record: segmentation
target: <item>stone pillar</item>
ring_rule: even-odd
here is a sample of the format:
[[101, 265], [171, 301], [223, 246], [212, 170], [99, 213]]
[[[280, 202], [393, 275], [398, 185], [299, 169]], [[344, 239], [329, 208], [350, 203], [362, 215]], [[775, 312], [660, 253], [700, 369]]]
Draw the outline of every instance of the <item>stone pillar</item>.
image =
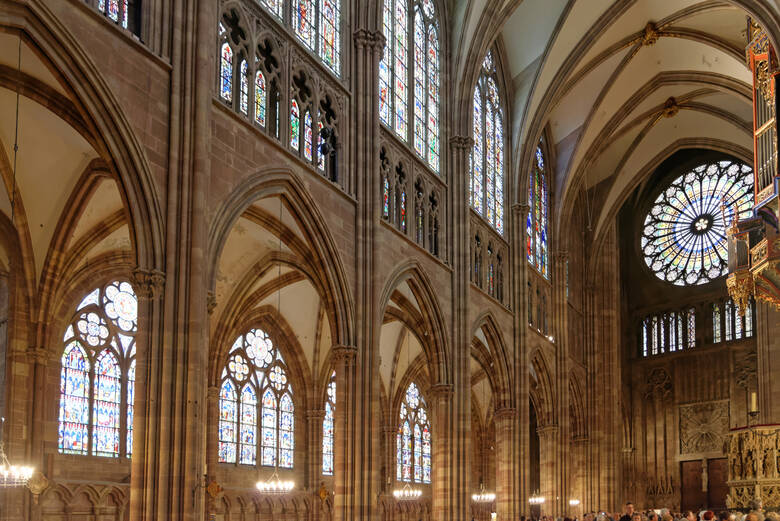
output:
[[[308, 457], [307, 474], [305, 482], [309, 490], [314, 491], [319, 491], [322, 480], [323, 438], [323, 422], [325, 415], [325, 409], [311, 409], [306, 412], [307, 429]], [[315, 402], [316, 406], [321, 404]], [[334, 472], [335, 470], [335, 460], [334, 462]], [[335, 447], [335, 438], [334, 440], [334, 449]]]
[[[353, 398], [352, 390], [354, 386], [354, 368], [357, 350], [354, 346], [333, 346], [333, 353], [336, 387], [336, 398], [334, 416], [334, 513], [333, 517], [334, 521], [348, 519], [348, 510], [347, 506], [354, 490], [349, 478], [353, 470], [349, 464], [352, 458], [352, 442], [355, 429], [354, 419], [348, 413], [346, 405], [350, 403]], [[321, 431], [321, 418], [319, 427]]]
[[381, 463], [378, 438], [381, 413], [379, 409], [379, 325], [381, 321], [375, 275], [376, 230], [380, 223], [379, 126], [378, 103], [378, 66], [385, 43], [381, 30], [375, 30], [375, 20], [365, 16], [353, 34], [352, 120], [354, 124], [351, 134], [350, 163], [355, 181], [357, 201], [355, 259], [356, 272], [355, 285], [354, 345], [358, 347], [354, 381], [346, 395], [338, 395], [345, 388], [337, 381], [337, 411], [347, 411], [352, 422], [343, 442], [349, 445], [349, 451], [336, 452], [335, 458], [348, 457], [342, 468], [348, 473], [336, 478], [337, 490], [350, 495], [335, 501], [334, 521], [357, 519], [372, 521], [377, 516], [377, 478]]
[[527, 204], [514, 204], [512, 208], [512, 259], [514, 276], [512, 291], [515, 314], [513, 374], [514, 391], [516, 398], [516, 415], [518, 427], [514, 433], [515, 461], [514, 471], [516, 510], [513, 514], [515, 518], [529, 513], [528, 499], [531, 493], [529, 480], [530, 458], [529, 448], [530, 443], [528, 426], [530, 422], [529, 397], [530, 397], [528, 358], [528, 313], [527, 280], [528, 267], [526, 251], [526, 220], [531, 207]]
[[449, 486], [452, 469], [450, 432], [453, 389], [451, 384], [441, 383], [431, 386], [430, 393], [432, 399], [431, 410], [433, 423], [432, 428], [433, 453], [432, 458], [432, 520], [447, 519], [448, 503], [451, 499]]
[[514, 427], [516, 420], [516, 410], [511, 408], [497, 409], [494, 416], [495, 426], [495, 435], [496, 485], [495, 489], [496, 497], [496, 513], [499, 521], [516, 521], [515, 508], [516, 497], [514, 473], [514, 469], [517, 465], [514, 456]]
[[545, 498], [545, 502], [541, 508], [542, 513], [548, 515], [557, 516], [561, 514], [559, 507], [561, 490], [557, 488], [556, 478], [557, 464], [556, 464], [559, 429], [557, 425], [549, 425], [545, 426], [540, 426], [538, 430], [540, 445], [540, 494]]
[[[209, 386], [207, 390], [207, 401], [206, 420], [207, 424], [206, 435], [206, 467], [207, 483], [215, 482], [218, 464], [218, 439], [219, 417], [219, 386]], [[206, 513], [212, 514], [216, 513], [216, 506], [212, 494], [206, 494]]]
[[569, 377], [568, 306], [566, 291], [566, 266], [568, 259], [568, 252], [560, 249], [553, 256], [552, 276], [553, 288], [551, 301], [553, 305], [552, 313], [553, 319], [552, 329], [555, 341], [556, 355], [554, 381], [558, 430], [556, 434], [558, 441], [556, 446], [554, 459], [555, 463], [554, 485], [556, 506], [553, 511], [558, 515], [565, 515], [569, 508], [570, 476], [572, 472], [569, 442], [570, 438]]
[[453, 390], [451, 430], [447, 434], [451, 436], [449, 476], [450, 497], [445, 508], [433, 517], [437, 520], [463, 519], [471, 509], [471, 394], [470, 352], [471, 332], [468, 327], [469, 283], [469, 211], [468, 194], [469, 178], [468, 157], [473, 148], [473, 139], [463, 136], [453, 136], [450, 140], [450, 189], [452, 246], [451, 250], [453, 299], [452, 304], [452, 376]]
[[[778, 340], [780, 336], [780, 312], [771, 305], [759, 300], [756, 304], [756, 332], [757, 366], [758, 398], [759, 413], [757, 418], [751, 420], [751, 424], [773, 424], [780, 423], [780, 380], [773, 375], [773, 371], [780, 363], [780, 349], [778, 349]], [[749, 396], [747, 389], [744, 396]]]

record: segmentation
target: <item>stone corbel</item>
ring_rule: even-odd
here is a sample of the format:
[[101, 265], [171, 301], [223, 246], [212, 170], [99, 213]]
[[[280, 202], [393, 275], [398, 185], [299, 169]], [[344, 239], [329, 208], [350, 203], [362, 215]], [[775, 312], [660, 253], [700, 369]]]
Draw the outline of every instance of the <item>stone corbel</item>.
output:
[[353, 38], [357, 47], [360, 48], [365, 48], [367, 47], [373, 49], [378, 54], [382, 54], [386, 45], [386, 39], [382, 31], [373, 31], [362, 28], [356, 30], [353, 34]]

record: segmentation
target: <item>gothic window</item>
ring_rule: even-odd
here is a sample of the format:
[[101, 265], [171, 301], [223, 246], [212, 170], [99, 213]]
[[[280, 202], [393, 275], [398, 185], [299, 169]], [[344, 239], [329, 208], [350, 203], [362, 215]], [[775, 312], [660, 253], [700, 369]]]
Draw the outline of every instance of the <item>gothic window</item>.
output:
[[297, 151], [299, 149], [300, 131], [300, 112], [297, 100], [293, 99], [291, 103], [290, 116], [290, 146], [292, 149]]
[[265, 76], [261, 70], [258, 70], [255, 77], [255, 122], [264, 128], [266, 125], [267, 95], [267, 92]]
[[431, 483], [431, 440], [430, 427], [424, 400], [415, 384], [411, 383], [407, 389], [400, 410], [397, 437], [397, 468], [396, 479], [400, 481], [420, 483]]
[[[713, 304], [713, 342], [718, 344], [723, 338], [727, 342], [753, 337], [754, 331], [753, 324], [754, 304], [752, 300], [745, 310], [744, 316], [741, 316], [737, 307], [731, 298], [722, 305], [718, 303]], [[723, 323], [723, 331], [721, 328], [721, 323]]]
[[263, 466], [293, 468], [294, 436], [294, 418], [293, 391], [288, 381], [288, 369], [281, 354], [267, 333], [259, 329], [252, 329], [238, 337], [231, 347], [226, 365], [223, 369], [219, 400], [218, 457], [220, 462], [255, 466], [258, 462]]
[[221, 98], [228, 103], [232, 101], [233, 77], [233, 51], [227, 40], [227, 32], [224, 25], [220, 22], [219, 27], [219, 31], [221, 43], [220, 49], [219, 86], [219, 93]]
[[[753, 171], [748, 165], [732, 160], [724, 160], [700, 165], [674, 179], [657, 197], [645, 219], [641, 242], [646, 264], [658, 278], [676, 285], [692, 285], [705, 284], [722, 276], [728, 271], [727, 258], [726, 227], [736, 215], [747, 218], [751, 213], [753, 198]], [[723, 207], [726, 215], [720, 215]]]
[[283, 15], [284, 4], [285, 0], [259, 0], [261, 5], [262, 5], [270, 12], [276, 16], [281, 19]]
[[640, 333], [641, 353], [643, 357], [669, 353], [696, 347], [696, 312], [694, 307], [686, 310], [666, 312], [648, 316], [643, 320]]
[[249, 105], [249, 73], [248, 64], [246, 59], [242, 59], [239, 70], [240, 82], [240, 98], [239, 109], [244, 115], [248, 115]]
[[[324, 64], [336, 74], [340, 74], [340, 0], [292, 0], [291, 11], [291, 24], [296, 35], [307, 48], [316, 53]], [[270, 2], [266, 0], [262, 0], [265, 4], [276, 3], [271, 11], [281, 18], [282, 14], [282, 1]]]
[[481, 215], [501, 234], [504, 230], [504, 147], [503, 118], [496, 69], [492, 53], [488, 52], [483, 62], [480, 76], [475, 87], [473, 99], [473, 131], [474, 147], [470, 159], [471, 166], [470, 201], [475, 211]]
[[139, 12], [141, 4], [140, 0], [87, 0], [87, 2], [97, 7], [98, 11], [110, 20], [125, 29], [129, 30], [135, 34], [140, 36]]
[[[440, 160], [440, 53], [438, 24], [433, 0], [412, 0], [410, 9], [407, 0], [383, 0], [383, 31], [387, 42], [379, 68], [379, 112], [381, 122], [392, 128], [403, 141], [410, 142], [418, 156], [425, 160], [431, 169], [438, 172]], [[411, 65], [408, 58], [411, 48], [413, 55]], [[408, 108], [410, 104], [414, 107], [411, 116]]]
[[336, 375], [334, 370], [331, 376], [327, 389], [327, 394], [325, 402], [325, 415], [323, 421], [322, 453], [323, 457], [322, 464], [322, 473], [325, 475], [333, 475], [334, 465], [334, 431], [335, 413], [336, 391]]
[[130, 456], [132, 452], [132, 431], [135, 370], [135, 337], [138, 329], [137, 299], [130, 282], [114, 281], [101, 288], [96, 288], [82, 299], [63, 337], [64, 348], [61, 363], [58, 447], [60, 453], [90, 455], [110, 457]]
[[536, 149], [535, 160], [529, 179], [529, 205], [530, 209], [527, 218], [526, 235], [527, 257], [530, 264], [546, 278], [549, 278], [548, 243], [548, 222], [549, 198], [546, 163], [543, 150], [543, 144], [541, 140]]

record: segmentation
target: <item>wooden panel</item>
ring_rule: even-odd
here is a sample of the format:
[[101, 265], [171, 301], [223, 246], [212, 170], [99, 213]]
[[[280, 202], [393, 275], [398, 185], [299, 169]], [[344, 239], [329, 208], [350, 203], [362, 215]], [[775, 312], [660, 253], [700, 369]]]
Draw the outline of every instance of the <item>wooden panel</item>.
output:
[[681, 462], [681, 482], [682, 486], [681, 493], [681, 504], [682, 510], [691, 510], [695, 512], [705, 507], [707, 500], [706, 494], [702, 489], [702, 463], [700, 459], [693, 461], [685, 461]]
[[726, 509], [725, 499], [729, 489], [727, 485], [728, 474], [727, 461], [726, 457], [718, 459], [710, 459], [707, 463], [708, 487], [707, 498], [708, 508], [715, 511]]

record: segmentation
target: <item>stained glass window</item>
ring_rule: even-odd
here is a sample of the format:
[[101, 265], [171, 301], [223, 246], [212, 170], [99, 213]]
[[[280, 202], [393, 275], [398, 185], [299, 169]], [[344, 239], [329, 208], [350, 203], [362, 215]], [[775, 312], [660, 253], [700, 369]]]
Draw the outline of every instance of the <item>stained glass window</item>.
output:
[[319, 40], [318, 47], [319, 55], [324, 64], [337, 74], [340, 72], [340, 0], [319, 0], [319, 17], [318, 36]]
[[296, 151], [299, 149], [300, 129], [300, 115], [297, 100], [293, 99], [291, 103], [290, 120], [290, 147]]
[[259, 0], [260, 2], [266, 9], [279, 18], [283, 17], [284, 0]]
[[311, 112], [307, 110], [304, 116], [304, 156], [307, 160], [312, 161], [313, 155], [313, 148], [312, 125], [312, 121]]
[[470, 181], [470, 196], [471, 204], [475, 211], [480, 214], [501, 234], [504, 229], [504, 156], [503, 113], [497, 81], [497, 73], [491, 53], [489, 51], [483, 62], [480, 76], [475, 87], [473, 99], [473, 132], [474, 146], [470, 159], [471, 172]]
[[[641, 354], [645, 357], [674, 352], [696, 347], [696, 311], [694, 307], [686, 310], [661, 313], [647, 317], [642, 321], [640, 338], [641, 346]], [[718, 320], [713, 318], [715, 324]]]
[[240, 110], [244, 115], [248, 114], [249, 100], [249, 74], [247, 61], [243, 59], [240, 65]]
[[422, 483], [431, 483], [431, 442], [430, 427], [424, 400], [415, 384], [411, 383], [407, 389], [400, 410], [397, 437], [397, 466], [396, 479], [400, 481]]
[[[220, 55], [220, 97], [227, 102], [232, 102], [232, 88], [233, 66], [233, 52], [229, 44], [225, 41], [221, 46]], [[220, 32], [224, 34], [225, 30], [221, 23], [220, 26]]]
[[721, 342], [721, 309], [719, 304], [715, 303], [712, 307], [713, 334], [713, 342], [717, 343]]
[[333, 475], [334, 465], [334, 432], [335, 414], [336, 392], [336, 383], [335, 379], [336, 375], [334, 370], [331, 376], [327, 389], [327, 394], [325, 402], [325, 415], [323, 421], [322, 444], [322, 453], [323, 457], [322, 464], [322, 473], [325, 475]]
[[546, 278], [549, 278], [548, 243], [548, 221], [549, 199], [547, 177], [547, 168], [543, 148], [543, 143], [541, 139], [536, 149], [535, 157], [529, 178], [529, 211], [526, 224], [526, 245], [528, 262]]
[[277, 466], [292, 469], [294, 457], [294, 415], [293, 392], [287, 378], [287, 367], [279, 351], [267, 333], [259, 329], [252, 329], [236, 339], [229, 352], [227, 362], [223, 369], [219, 403], [219, 462], [252, 465], [258, 464], [257, 454], [260, 450], [259, 464], [265, 466]]
[[[132, 434], [135, 375], [135, 341], [138, 313], [136, 296], [129, 282], [114, 281], [87, 294], [80, 303], [63, 337], [64, 347], [61, 364], [58, 448], [61, 453], [79, 454], [111, 457], [130, 456], [132, 452]], [[122, 417], [127, 420], [123, 432]]]
[[[700, 165], [673, 180], [657, 197], [645, 219], [641, 241], [646, 264], [658, 278], [676, 285], [694, 285], [705, 284], [727, 274], [726, 222], [730, 223], [736, 213], [742, 219], [751, 215], [753, 196], [753, 171], [748, 165], [734, 160], [723, 160]], [[725, 219], [721, 217], [722, 208], [725, 213]]]
[[[98, 10], [114, 22], [119, 24], [127, 30], [130, 19], [130, 7], [127, 0], [98, 0]], [[136, 32], [137, 28], [133, 31]]]
[[316, 17], [315, 4], [314, 0], [292, 0], [292, 23], [295, 33], [308, 48], [314, 50], [316, 43], [316, 32], [315, 25]]
[[267, 94], [265, 77], [262, 71], [258, 70], [255, 79], [255, 122], [264, 127], [265, 127], [266, 123]]
[[[394, 129], [399, 138], [405, 141], [410, 141], [415, 152], [435, 171], [439, 172], [440, 154], [439, 128], [440, 114], [440, 57], [439, 32], [433, 0], [413, 0], [410, 6], [407, 0], [385, 0], [383, 8], [383, 31], [388, 44], [379, 65], [379, 105], [380, 121]], [[408, 109], [410, 102], [413, 107], [410, 115]], [[410, 64], [409, 50], [413, 56]]]

